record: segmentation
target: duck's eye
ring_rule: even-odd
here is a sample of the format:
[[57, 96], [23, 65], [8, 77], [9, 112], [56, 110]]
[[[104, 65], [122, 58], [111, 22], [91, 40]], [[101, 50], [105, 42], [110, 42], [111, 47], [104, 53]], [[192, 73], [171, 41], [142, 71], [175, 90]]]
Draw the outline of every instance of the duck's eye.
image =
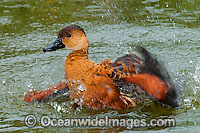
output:
[[67, 34], [67, 37], [70, 38], [71, 36], [71, 34]]

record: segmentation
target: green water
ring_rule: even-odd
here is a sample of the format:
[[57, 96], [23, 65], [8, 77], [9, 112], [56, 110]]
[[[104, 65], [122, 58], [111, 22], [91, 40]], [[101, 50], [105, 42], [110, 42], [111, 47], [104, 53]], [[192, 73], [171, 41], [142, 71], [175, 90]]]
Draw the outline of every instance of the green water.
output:
[[[16, 131], [21, 132], [33, 132], [31, 131], [53, 132], [76, 131], [74, 132], [86, 131], [90, 132], [101, 131], [130, 131], [125, 128], [120, 127], [110, 128], [73, 127], [69, 128], [51, 127], [45, 128], [38, 124], [32, 128], [27, 127], [24, 122], [25, 115], [34, 114], [39, 119], [42, 115], [46, 115], [56, 118], [68, 118], [94, 116], [102, 117], [106, 115], [113, 118], [175, 118], [176, 122], [176, 127], [161, 128], [157, 127], [142, 127], [130, 129], [137, 131], [152, 130], [157, 130], [165, 132], [170, 131], [177, 131], [181, 132], [185, 131], [196, 132], [200, 131], [200, 32], [200, 0], [129, 0], [125, 1], [113, 0], [96, 1], [72, 0], [40, 0], [2, 0], [0, 3], [0, 132], [12, 132]], [[64, 80], [64, 63], [65, 57], [71, 52], [66, 50], [61, 50], [43, 54], [42, 49], [47, 46], [55, 40], [57, 36], [57, 31], [70, 24], [77, 24], [84, 28], [90, 43], [89, 54], [90, 59], [96, 62], [100, 62], [106, 58], [114, 59], [129, 52], [133, 52], [131, 47], [137, 45], [142, 45], [164, 62], [168, 70], [172, 76], [179, 89], [179, 101], [180, 107], [174, 110], [148, 103], [142, 107], [138, 107], [130, 111], [123, 111], [119, 112], [110, 110], [102, 111], [89, 111], [84, 109], [78, 110], [74, 109], [69, 101], [62, 103], [56, 100], [43, 104], [29, 104], [21, 100], [30, 87], [38, 91], [47, 88]]]

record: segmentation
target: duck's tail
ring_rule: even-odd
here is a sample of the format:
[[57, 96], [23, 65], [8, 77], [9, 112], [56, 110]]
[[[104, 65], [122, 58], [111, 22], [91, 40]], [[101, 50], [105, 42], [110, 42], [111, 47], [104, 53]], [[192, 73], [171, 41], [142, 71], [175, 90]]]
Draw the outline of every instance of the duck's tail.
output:
[[39, 92], [33, 91], [26, 93], [23, 100], [29, 103], [34, 102], [38, 102], [36, 103], [40, 102], [49, 101], [49, 100], [54, 98], [58, 95], [61, 94], [65, 94], [63, 93], [68, 92], [69, 88], [68, 90], [67, 82], [61, 82], [56, 86], [54, 86], [50, 88]]
[[[142, 55], [144, 60], [144, 64], [141, 69], [141, 72], [139, 73], [147, 73], [152, 75], [152, 77], [155, 76], [159, 78], [160, 79], [160, 83], [165, 83], [166, 89], [164, 89], [165, 87], [163, 86], [163, 91], [165, 91], [166, 92], [165, 97], [164, 95], [162, 99], [156, 99], [160, 102], [171, 106], [172, 107], [176, 107], [178, 106], [177, 97], [178, 97], [177, 90], [175, 85], [172, 81], [169, 75], [167, 70], [164, 65], [159, 63], [156, 58], [145, 49], [143, 47], [137, 46], [136, 48], [138, 52], [140, 52]], [[159, 85], [158, 83], [157, 86]], [[152, 87], [154, 87], [153, 85]]]
[[[177, 91], [173, 82], [172, 82], [170, 77], [167, 71], [164, 66], [160, 64], [154, 56], [150, 54], [147, 50], [140, 46], [136, 46], [136, 50], [140, 55], [141, 56], [137, 56], [134, 54], [129, 54], [125, 56], [118, 58], [118, 60], [116, 61], [123, 63], [126, 67], [131, 68], [135, 68], [136, 72], [133, 71], [133, 72], [124, 78], [125, 82], [132, 83], [139, 86], [144, 89], [147, 93], [153, 100], [163, 104], [168, 105], [172, 107], [177, 107], [178, 105], [177, 100], [176, 102], [177, 96]], [[130, 69], [129, 72], [131, 72]]]

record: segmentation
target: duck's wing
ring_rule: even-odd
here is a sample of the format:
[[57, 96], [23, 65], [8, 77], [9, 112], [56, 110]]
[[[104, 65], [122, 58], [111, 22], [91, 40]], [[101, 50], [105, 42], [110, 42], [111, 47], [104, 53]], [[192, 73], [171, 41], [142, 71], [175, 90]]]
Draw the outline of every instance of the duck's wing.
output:
[[37, 92], [34, 90], [26, 93], [23, 100], [29, 103], [35, 103], [35, 102], [37, 103], [49, 101], [49, 100], [54, 98], [58, 96], [68, 92], [69, 89], [67, 85], [67, 82], [61, 82], [56, 86], [52, 86], [52, 87], [45, 90], [43, 90], [39, 92]]
[[[140, 86], [142, 89], [146, 91], [149, 96], [154, 100], [167, 105], [174, 107], [178, 106], [177, 101], [176, 103], [177, 95], [177, 91], [174, 84], [171, 79], [167, 71], [164, 66], [159, 63], [156, 58], [145, 49], [142, 47], [138, 46], [137, 45], [136, 50], [140, 55], [140, 57], [134, 54], [128, 54], [119, 58], [113, 63], [111, 63], [112, 68], [113, 66], [112, 74], [110, 75], [116, 82], [125, 83], [132, 83], [136, 85], [136, 86]], [[128, 90], [131, 91], [131, 89]]]

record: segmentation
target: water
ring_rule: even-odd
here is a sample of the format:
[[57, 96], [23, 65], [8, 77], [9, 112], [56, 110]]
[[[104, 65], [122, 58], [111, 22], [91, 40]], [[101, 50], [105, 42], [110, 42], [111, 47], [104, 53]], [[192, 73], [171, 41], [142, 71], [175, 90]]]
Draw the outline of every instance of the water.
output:
[[[74, 1], [54, 0], [45, 0], [41, 1], [27, 0], [4, 0], [0, 2], [0, 72], [0, 132], [13, 131], [25, 132], [28, 131], [40, 131], [44, 132], [49, 131], [74, 131], [78, 132], [85, 131], [93, 132], [97, 130], [102, 131], [129, 131], [125, 128], [82, 128], [45, 128], [38, 124], [33, 128], [28, 128], [24, 123], [25, 116], [29, 114], [34, 114], [39, 119], [42, 115], [46, 115], [56, 118], [81, 118], [89, 116], [97, 116], [102, 117], [107, 115], [114, 118], [159, 118], [168, 117], [176, 119], [176, 127], [170, 128], [162, 128], [152, 127], [150, 128], [146, 127], [134, 128], [131, 130], [150, 130], [169, 131], [199, 131], [200, 121], [200, 56], [200, 1], [196, 0], [133, 0], [122, 1], [116, 0], [105, 1], [91, 0], [87, 1], [79, 0]], [[180, 94], [179, 98], [180, 108], [173, 110], [147, 103], [145, 107], [139, 107], [130, 111], [123, 111], [119, 112], [110, 110], [98, 111], [92, 111], [83, 109], [77, 110], [72, 107], [69, 101], [61, 103], [57, 100], [48, 103], [36, 105], [29, 104], [22, 101], [24, 94], [29, 88], [33, 88], [38, 91], [49, 87], [56, 84], [60, 81], [64, 81], [64, 63], [65, 57], [71, 52], [66, 50], [61, 50], [43, 54], [42, 49], [47, 46], [55, 40], [57, 36], [57, 31], [70, 24], [77, 24], [84, 28], [90, 43], [89, 56], [92, 61], [99, 62], [107, 58], [114, 60], [118, 57], [129, 52], [133, 52], [131, 47], [135, 45], [142, 45], [164, 62], [175, 81], [179, 90]]]

